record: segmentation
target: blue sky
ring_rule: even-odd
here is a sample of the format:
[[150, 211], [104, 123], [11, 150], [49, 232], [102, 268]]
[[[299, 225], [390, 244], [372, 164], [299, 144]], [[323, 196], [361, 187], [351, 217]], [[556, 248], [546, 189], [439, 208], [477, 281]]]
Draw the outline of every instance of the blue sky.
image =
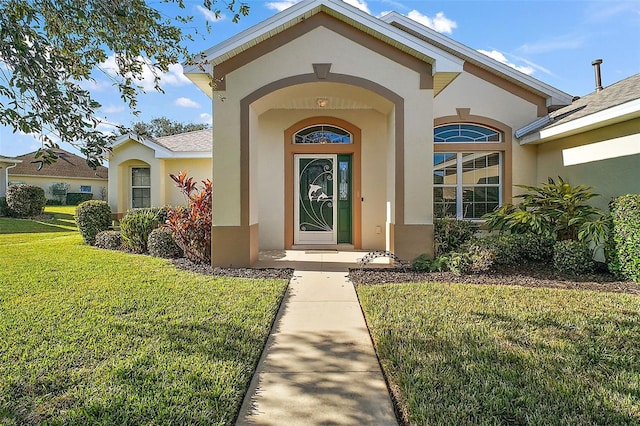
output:
[[[485, 1], [475, 0], [423, 1], [389, 0], [348, 0], [347, 2], [375, 16], [392, 10], [408, 16], [432, 28], [453, 39], [510, 65], [521, 71], [573, 95], [582, 96], [594, 91], [594, 75], [591, 63], [595, 58], [603, 58], [602, 79], [605, 87], [617, 81], [640, 72], [640, 1], [525, 0], [517, 1], [503, 0]], [[95, 73], [96, 82], [85, 85], [103, 106], [96, 116], [105, 121], [103, 128], [109, 130], [109, 123], [128, 125], [135, 121], [148, 121], [156, 117], [165, 116], [183, 122], [211, 122], [211, 103], [208, 97], [185, 78], [180, 65], [175, 65], [163, 79], [164, 94], [154, 92], [150, 79], [140, 83], [148, 89], [139, 98], [140, 116], [134, 116], [120, 100], [119, 93], [104, 74]], [[244, 0], [251, 6], [250, 14], [235, 25], [226, 13], [217, 21], [202, 8], [200, 0], [185, 0], [187, 12], [195, 17], [193, 25], [204, 31], [207, 19], [213, 29], [204, 40], [198, 37], [189, 48], [194, 52], [199, 52], [223, 41], [227, 38], [258, 23], [297, 1], [293, 0], [275, 1]], [[41, 144], [32, 136], [13, 132], [11, 128], [0, 128], [0, 155], [15, 156], [36, 150]], [[65, 149], [76, 151], [70, 147], [61, 145]]]

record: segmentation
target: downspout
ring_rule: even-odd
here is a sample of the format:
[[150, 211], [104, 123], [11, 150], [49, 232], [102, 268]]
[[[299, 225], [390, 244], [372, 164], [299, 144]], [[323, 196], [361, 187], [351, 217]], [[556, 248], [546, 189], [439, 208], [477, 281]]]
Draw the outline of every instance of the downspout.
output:
[[17, 166], [17, 163], [13, 163], [15, 164], [6, 167], [5, 170], [5, 192], [5, 196], [6, 194], [6, 188], [8, 188], [9, 184], [9, 169], [13, 168]]

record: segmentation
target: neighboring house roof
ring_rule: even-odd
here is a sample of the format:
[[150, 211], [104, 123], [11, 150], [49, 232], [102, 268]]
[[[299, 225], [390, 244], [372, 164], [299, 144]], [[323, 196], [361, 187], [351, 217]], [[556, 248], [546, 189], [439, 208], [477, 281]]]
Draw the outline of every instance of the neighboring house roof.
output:
[[15, 158], [9, 157], [7, 157], [0, 155], [0, 163], [9, 163], [14, 164], [21, 163], [22, 161]]
[[156, 158], [211, 158], [212, 154], [213, 140], [213, 129], [206, 129], [157, 138], [143, 137], [133, 134], [126, 134], [118, 137], [111, 148], [115, 149], [128, 141], [135, 141], [153, 150]]
[[60, 149], [54, 149], [58, 157], [55, 163], [48, 165], [45, 164], [39, 171], [36, 155], [37, 151], [15, 157], [22, 162], [10, 170], [10, 175], [31, 176], [56, 177], [99, 179], [108, 180], [108, 168], [103, 166], [99, 166], [94, 170], [89, 166], [84, 158], [67, 151]]
[[155, 142], [164, 147], [174, 152], [209, 152], [212, 150], [213, 140], [213, 133], [212, 128], [163, 137], [155, 138]]
[[[434, 76], [434, 92], [437, 96], [456, 76], [462, 72], [465, 61], [471, 62], [494, 74], [501, 76], [546, 98], [547, 106], [556, 105], [565, 105], [571, 102], [571, 96], [455, 41], [395, 12], [390, 13], [381, 18], [377, 18], [341, 0], [303, 0], [266, 20], [203, 52], [201, 59], [210, 66], [185, 64], [185, 74], [206, 93], [210, 93], [211, 66], [215, 66], [288, 29], [301, 21], [321, 12], [326, 13], [360, 30], [428, 63], [434, 64], [432, 71]], [[225, 76], [215, 76], [220, 79]]]
[[576, 100], [571, 104], [533, 122], [515, 132], [516, 137], [520, 139], [520, 144], [541, 143], [621, 122], [640, 117], [640, 74], [637, 74], [608, 86], [600, 91], [596, 91]]

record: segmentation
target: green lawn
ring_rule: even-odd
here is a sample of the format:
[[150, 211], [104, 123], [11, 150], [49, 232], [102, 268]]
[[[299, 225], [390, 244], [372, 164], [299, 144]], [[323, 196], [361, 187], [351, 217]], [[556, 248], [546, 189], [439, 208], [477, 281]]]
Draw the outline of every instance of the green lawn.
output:
[[170, 262], [152, 257], [102, 250], [86, 246], [71, 225], [73, 210], [68, 208], [47, 209], [56, 212], [56, 221], [41, 223], [1, 218], [0, 227], [0, 425], [32, 424], [232, 424], [287, 284], [285, 280], [254, 280], [206, 277], [175, 269]]
[[406, 418], [413, 424], [540, 424], [590, 424], [625, 425], [640, 424], [640, 297], [631, 295], [580, 291], [494, 286], [422, 283], [360, 286], [357, 290], [382, 365]]

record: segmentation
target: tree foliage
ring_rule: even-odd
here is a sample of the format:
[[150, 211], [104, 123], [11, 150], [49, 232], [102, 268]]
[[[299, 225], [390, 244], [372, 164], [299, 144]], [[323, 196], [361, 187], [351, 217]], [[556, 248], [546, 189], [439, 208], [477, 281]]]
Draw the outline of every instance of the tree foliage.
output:
[[[192, 39], [194, 35], [182, 30], [193, 18], [182, 13], [185, 8], [184, 0], [167, 0], [157, 3], [149, 3], [142, 0], [5, 0], [0, 3], [0, 124], [25, 133], [38, 135], [44, 144], [37, 157], [42, 166], [57, 160], [55, 152], [59, 141], [76, 146], [87, 158], [88, 164], [94, 167], [99, 165], [113, 137], [100, 132], [94, 112], [101, 106], [82, 85], [92, 80], [91, 73], [107, 60], [110, 53], [115, 55], [116, 71], [108, 74], [124, 101], [136, 113], [137, 95], [143, 90], [138, 84], [147, 68], [154, 76], [155, 88], [162, 92], [160, 77], [173, 64], [193, 58], [187, 50], [185, 42]], [[202, 0], [203, 6], [217, 16], [221, 14], [218, 4], [232, 12], [234, 22], [248, 14], [249, 6], [235, 1]], [[161, 3], [167, 3], [161, 12], [157, 7]], [[174, 13], [167, 15], [166, 9], [171, 9]]]
[[208, 129], [211, 125], [200, 123], [184, 123], [164, 117], [151, 119], [150, 122], [135, 122], [132, 127], [132, 132], [140, 136], [160, 137], [173, 135], [192, 131]]

